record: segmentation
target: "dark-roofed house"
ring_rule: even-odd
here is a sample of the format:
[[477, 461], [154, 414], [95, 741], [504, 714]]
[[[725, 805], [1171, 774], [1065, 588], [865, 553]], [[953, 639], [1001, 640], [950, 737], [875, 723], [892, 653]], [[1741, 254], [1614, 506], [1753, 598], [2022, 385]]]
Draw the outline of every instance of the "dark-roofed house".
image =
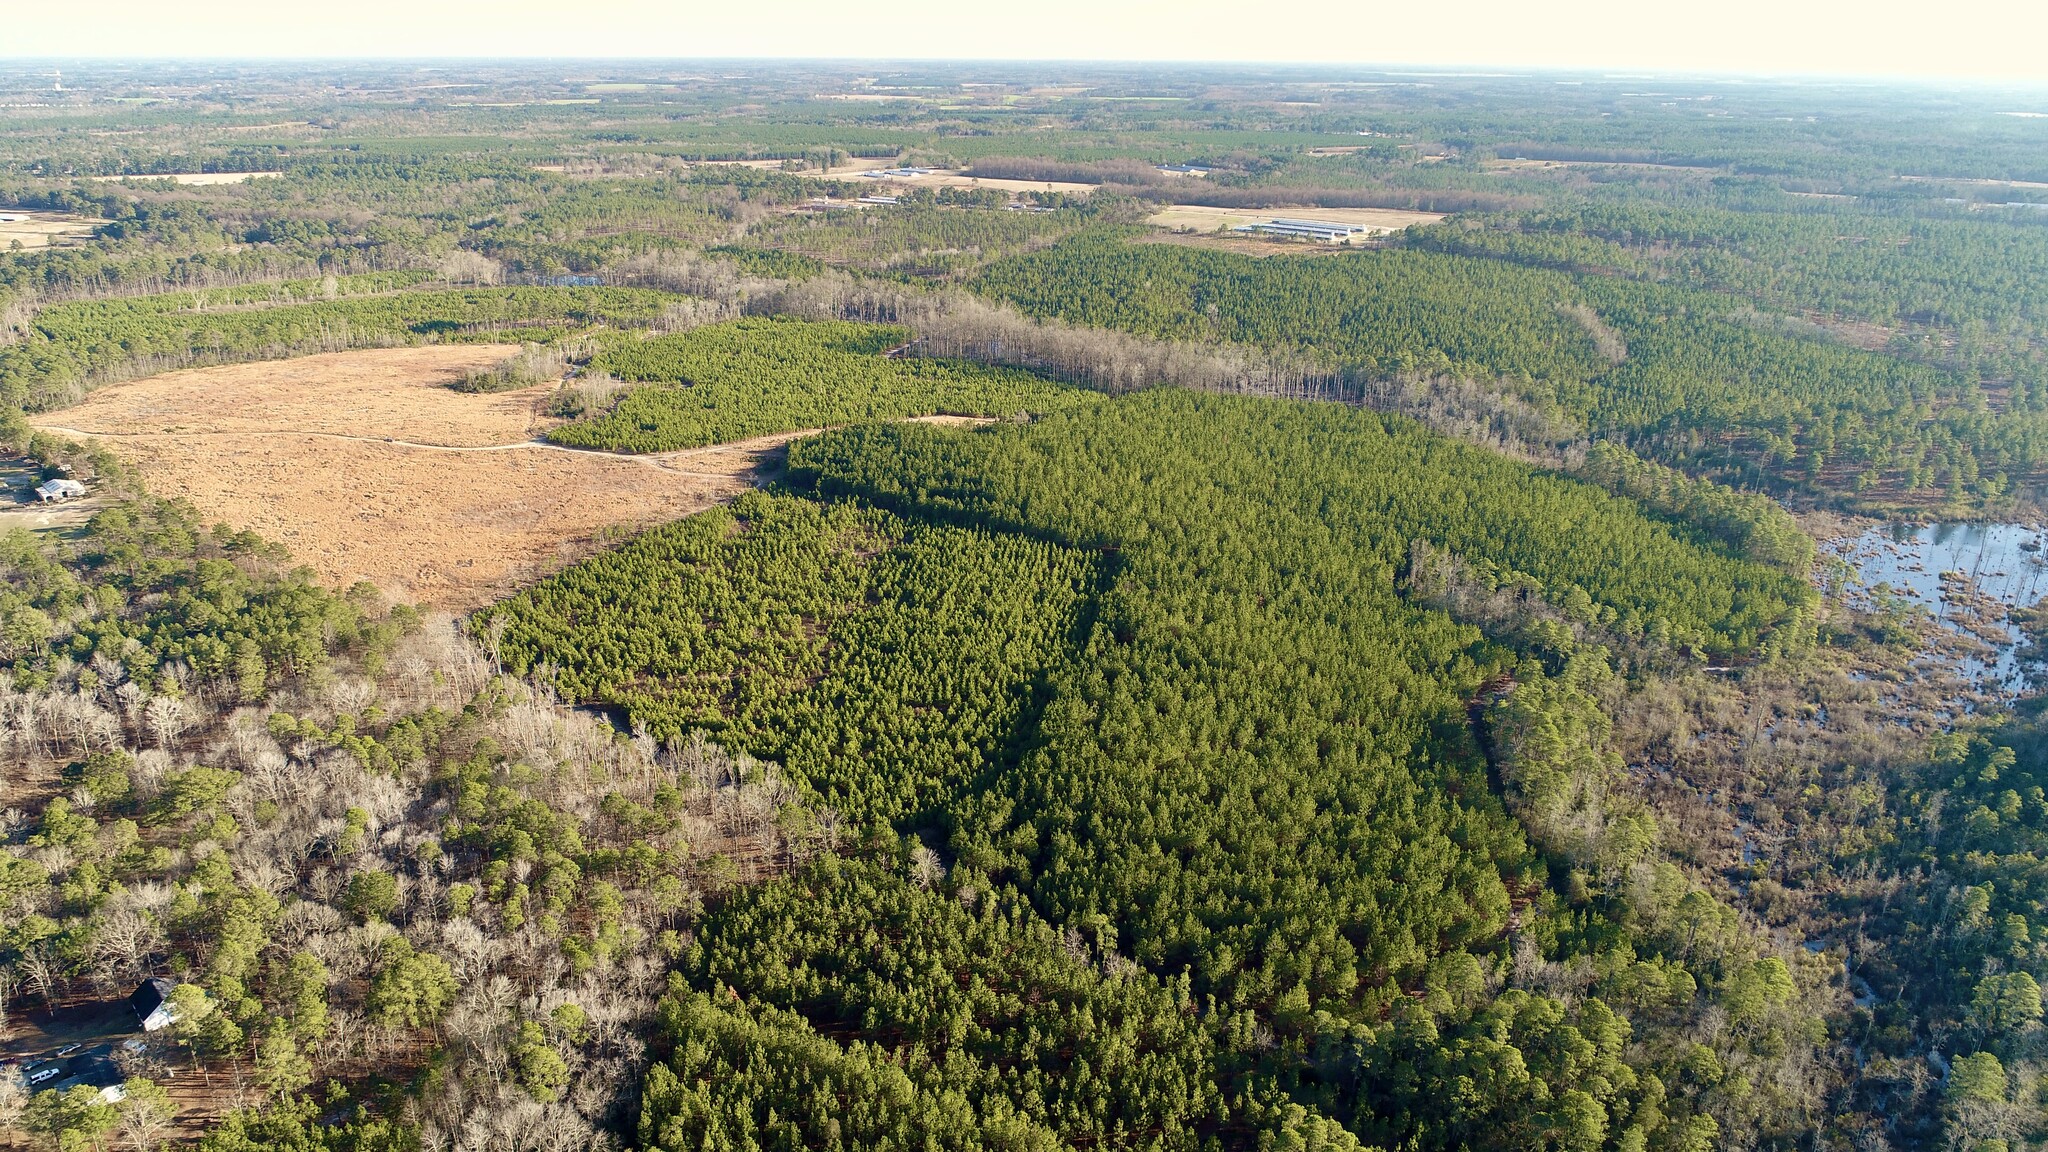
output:
[[145, 1031], [154, 1031], [167, 1026], [175, 1021], [176, 1017], [170, 998], [175, 983], [166, 979], [157, 977], [144, 980], [131, 996], [129, 1003]]

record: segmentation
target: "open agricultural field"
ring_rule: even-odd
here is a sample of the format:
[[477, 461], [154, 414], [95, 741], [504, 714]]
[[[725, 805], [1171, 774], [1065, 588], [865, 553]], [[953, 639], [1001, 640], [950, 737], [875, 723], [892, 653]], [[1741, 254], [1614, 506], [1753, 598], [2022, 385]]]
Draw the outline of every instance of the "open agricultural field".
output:
[[1411, 226], [1433, 224], [1446, 218], [1443, 213], [1377, 208], [1325, 208], [1241, 209], [1191, 205], [1173, 205], [1147, 216], [1145, 222], [1151, 227], [1204, 234], [1228, 230], [1244, 225], [1260, 223], [1279, 217], [1355, 225], [1369, 230], [1360, 239], [1400, 231]]
[[218, 520], [280, 542], [337, 588], [365, 580], [398, 599], [461, 612], [490, 602], [581, 555], [603, 534], [644, 527], [706, 509], [749, 488], [768, 451], [788, 439], [776, 436], [684, 459], [634, 459], [525, 443], [498, 450], [338, 440], [317, 435], [123, 436], [112, 443], [136, 464], [157, 494], [189, 500], [209, 521]]
[[91, 235], [104, 221], [72, 214], [0, 208], [0, 251], [16, 249], [29, 250], [62, 245]]
[[543, 388], [490, 395], [465, 395], [446, 387], [466, 373], [492, 366], [518, 350], [516, 345], [482, 344], [373, 349], [179, 371], [129, 382], [97, 392], [84, 404], [35, 418], [38, 425], [60, 425], [79, 434], [135, 436], [205, 435], [295, 432], [377, 439], [392, 437], [449, 446], [481, 446], [531, 439], [540, 429]]
[[369, 350], [177, 372], [104, 389], [80, 406], [36, 418], [40, 427], [101, 439], [136, 466], [156, 495], [188, 499], [204, 516], [278, 540], [335, 587], [366, 580], [393, 596], [457, 610], [481, 606], [581, 554], [601, 532], [653, 524], [704, 509], [747, 488], [769, 452], [788, 437], [770, 437], [681, 456], [626, 458], [535, 443], [548, 421], [538, 414], [552, 384], [498, 394], [464, 395], [445, 386], [467, 371], [494, 363], [514, 349], [502, 345]]
[[1096, 185], [1067, 181], [1043, 181], [987, 177], [973, 177], [954, 172], [942, 171], [907, 177], [888, 177], [875, 180], [879, 184], [902, 185], [915, 188], [972, 188], [993, 189], [1014, 192], [1055, 192], [1081, 196], [1089, 195], [1096, 190]]

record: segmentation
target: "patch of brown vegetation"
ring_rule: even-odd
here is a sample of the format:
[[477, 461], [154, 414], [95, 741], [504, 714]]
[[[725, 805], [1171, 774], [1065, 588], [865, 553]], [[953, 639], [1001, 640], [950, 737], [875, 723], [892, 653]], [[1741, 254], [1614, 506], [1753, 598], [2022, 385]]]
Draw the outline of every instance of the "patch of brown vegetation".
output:
[[587, 552], [607, 529], [645, 527], [700, 511], [744, 491], [789, 435], [660, 456], [630, 458], [534, 443], [548, 386], [494, 395], [464, 395], [441, 386], [470, 369], [490, 364], [512, 350], [503, 345], [358, 351], [280, 362], [189, 370], [104, 389], [76, 408], [38, 417], [41, 427], [101, 437], [135, 465], [156, 495], [188, 499], [204, 516], [278, 540], [335, 586], [367, 581], [396, 597], [459, 612], [488, 603]]
[[503, 451], [460, 451], [307, 436], [230, 434], [204, 437], [160, 436], [122, 438], [115, 445], [138, 466], [156, 494], [189, 499], [204, 515], [279, 541], [338, 587], [366, 580], [394, 596], [458, 611], [491, 602], [588, 552], [603, 528], [645, 527], [700, 511], [746, 490], [769, 445], [735, 446], [688, 463], [525, 445]]
[[1888, 349], [1897, 329], [1870, 322], [1813, 313], [1808, 319], [1835, 339], [1852, 347], [1871, 352], [1882, 352]]
[[548, 423], [540, 413], [551, 385], [489, 395], [461, 394], [447, 387], [468, 372], [488, 368], [518, 351], [516, 345], [490, 344], [389, 348], [316, 355], [301, 358], [177, 371], [101, 389], [75, 407], [37, 417], [35, 423], [85, 434], [114, 436], [300, 432], [382, 439], [386, 437], [441, 446], [484, 446], [530, 439]]
[[0, 251], [18, 244], [21, 249], [35, 249], [75, 243], [91, 234], [104, 220], [62, 213], [8, 209], [0, 212]]
[[1349, 224], [1366, 230], [1349, 241], [1352, 245], [1368, 244], [1378, 237], [1419, 224], [1432, 224], [1445, 218], [1443, 213], [1384, 208], [1322, 208], [1314, 207], [1259, 209], [1224, 208], [1198, 205], [1171, 205], [1146, 218], [1146, 223], [1157, 229], [1167, 229], [1178, 235], [1194, 235], [1208, 241], [1250, 241], [1264, 251], [1280, 245], [1283, 250], [1331, 246], [1286, 238], [1232, 233], [1230, 229], [1280, 218]]

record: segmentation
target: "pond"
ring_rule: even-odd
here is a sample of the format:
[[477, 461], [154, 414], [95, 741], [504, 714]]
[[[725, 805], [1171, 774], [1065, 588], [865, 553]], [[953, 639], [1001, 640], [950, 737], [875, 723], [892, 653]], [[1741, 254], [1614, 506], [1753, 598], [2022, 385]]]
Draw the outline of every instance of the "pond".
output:
[[1951, 632], [1976, 636], [1989, 646], [1982, 654], [1965, 657], [1959, 670], [1989, 690], [2013, 696], [2028, 688], [2028, 671], [2019, 659], [2022, 638], [2009, 613], [2033, 605], [2048, 595], [2048, 532], [2032, 524], [1886, 524], [1824, 547], [1852, 566], [1868, 594], [1887, 587], [1893, 596], [1922, 607]]

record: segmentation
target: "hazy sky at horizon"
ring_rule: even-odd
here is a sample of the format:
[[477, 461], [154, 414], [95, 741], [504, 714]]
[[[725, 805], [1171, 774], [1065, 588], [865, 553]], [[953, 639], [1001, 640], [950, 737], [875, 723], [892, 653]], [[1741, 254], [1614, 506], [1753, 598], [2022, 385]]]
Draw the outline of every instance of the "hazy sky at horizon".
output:
[[1736, 0], [1678, 5], [1626, 0], [1274, 0], [1263, 3], [1180, 0], [772, 0], [754, 3], [685, 0], [357, 0], [325, 4], [294, 0], [98, 0], [84, 7], [25, 2], [0, 15], [0, 57], [809, 57], [813, 58], [1242, 61], [1927, 77], [2048, 85], [2048, 1], [1984, 0], [1940, 13], [1900, 0]]

